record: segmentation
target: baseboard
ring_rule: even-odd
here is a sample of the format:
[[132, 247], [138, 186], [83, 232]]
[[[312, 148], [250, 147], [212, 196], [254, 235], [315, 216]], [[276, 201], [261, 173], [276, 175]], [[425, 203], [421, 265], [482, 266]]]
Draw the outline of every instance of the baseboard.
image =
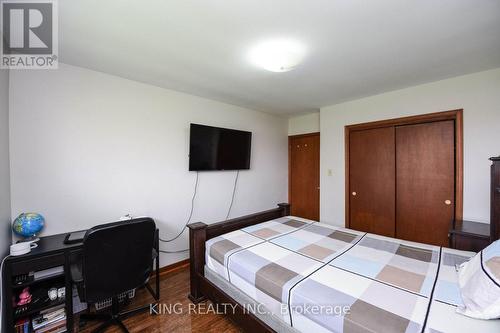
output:
[[[168, 274], [172, 273], [189, 266], [190, 262], [189, 258], [181, 261], [160, 268], [159, 272], [160, 278], [167, 274]], [[156, 271], [152, 272], [152, 276], [153, 278]]]

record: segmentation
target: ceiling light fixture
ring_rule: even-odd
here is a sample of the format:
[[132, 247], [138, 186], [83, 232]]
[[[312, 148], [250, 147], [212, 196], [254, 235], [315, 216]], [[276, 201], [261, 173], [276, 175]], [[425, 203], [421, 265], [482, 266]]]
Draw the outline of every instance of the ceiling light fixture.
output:
[[305, 47], [300, 43], [294, 40], [288, 39], [272, 39], [274, 40], [269, 40], [259, 43], [252, 48], [249, 53], [249, 59], [253, 64], [257, 66], [273, 72], [286, 72], [294, 69], [303, 59], [305, 55]]

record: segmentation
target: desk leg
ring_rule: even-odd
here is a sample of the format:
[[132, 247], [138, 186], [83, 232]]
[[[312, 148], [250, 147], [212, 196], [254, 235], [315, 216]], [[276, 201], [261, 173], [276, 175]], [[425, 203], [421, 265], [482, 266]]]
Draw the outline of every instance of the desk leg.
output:
[[64, 266], [65, 274], [65, 304], [67, 325], [67, 332], [73, 332], [74, 330], [73, 303], [73, 287], [71, 274], [70, 267], [71, 264], [69, 259], [71, 254], [67, 253], [65, 255], [65, 268]]

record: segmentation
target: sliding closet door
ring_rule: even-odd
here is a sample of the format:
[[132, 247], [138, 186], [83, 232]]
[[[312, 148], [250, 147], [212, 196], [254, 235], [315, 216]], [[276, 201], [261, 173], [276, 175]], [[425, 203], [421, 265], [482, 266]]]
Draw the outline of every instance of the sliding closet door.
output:
[[396, 182], [397, 186], [396, 195], [396, 238], [444, 246], [448, 246], [448, 232], [450, 223], [454, 217], [455, 205], [455, 154], [454, 121], [452, 120], [396, 127]]
[[350, 192], [348, 197], [350, 210], [350, 228], [363, 231], [394, 237], [395, 232], [395, 127], [387, 127], [367, 130], [353, 131], [349, 133], [349, 174], [349, 186]]

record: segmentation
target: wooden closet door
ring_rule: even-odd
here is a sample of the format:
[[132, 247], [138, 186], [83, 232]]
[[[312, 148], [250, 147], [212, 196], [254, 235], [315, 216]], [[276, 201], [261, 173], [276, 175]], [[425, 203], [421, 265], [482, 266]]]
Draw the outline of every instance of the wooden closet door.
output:
[[292, 215], [314, 220], [319, 222], [319, 211], [320, 179], [319, 175], [320, 165], [320, 137], [319, 133], [309, 134], [289, 137], [289, 197]]
[[397, 186], [396, 229], [396, 238], [443, 246], [448, 246], [448, 232], [450, 223], [454, 217], [455, 205], [455, 155], [454, 120], [396, 127], [396, 182]]
[[349, 134], [349, 169], [350, 173], [349, 182], [350, 193], [346, 200], [350, 200], [350, 223], [349, 228], [392, 237], [395, 235], [395, 127], [387, 127], [367, 130], [354, 131]]

